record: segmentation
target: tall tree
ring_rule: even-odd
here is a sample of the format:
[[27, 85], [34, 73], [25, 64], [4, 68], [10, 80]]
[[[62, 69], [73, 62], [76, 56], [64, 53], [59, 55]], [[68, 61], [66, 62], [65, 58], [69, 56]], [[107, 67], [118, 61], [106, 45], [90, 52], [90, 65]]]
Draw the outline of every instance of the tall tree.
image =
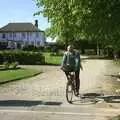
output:
[[119, 33], [120, 25], [120, 1], [116, 0], [110, 1], [112, 0], [35, 0], [38, 7], [43, 9], [37, 13], [38, 15], [41, 13], [46, 17], [47, 17], [49, 22], [51, 23], [51, 27], [47, 30], [50, 35], [59, 37], [65, 41], [66, 45], [71, 42], [75, 42], [73, 41], [79, 38], [80, 40], [81, 36], [86, 38], [87, 39], [93, 39], [98, 41], [98, 43], [108, 44], [112, 44], [116, 47], [118, 45], [119, 41], [120, 31]]

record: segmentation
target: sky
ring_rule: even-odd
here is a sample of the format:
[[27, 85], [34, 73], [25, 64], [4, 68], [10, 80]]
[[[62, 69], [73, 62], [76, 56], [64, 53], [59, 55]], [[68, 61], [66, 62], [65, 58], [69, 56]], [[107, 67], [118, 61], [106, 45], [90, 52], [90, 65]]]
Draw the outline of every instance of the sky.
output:
[[39, 29], [44, 30], [49, 26], [49, 23], [47, 22], [47, 18], [44, 18], [42, 15], [38, 16], [33, 16], [33, 14], [39, 10], [36, 5], [34, 0], [1, 0], [0, 3], [0, 27], [2, 27], [7, 24], [11, 22], [30, 22], [34, 24], [34, 22], [37, 18], [39, 26]]

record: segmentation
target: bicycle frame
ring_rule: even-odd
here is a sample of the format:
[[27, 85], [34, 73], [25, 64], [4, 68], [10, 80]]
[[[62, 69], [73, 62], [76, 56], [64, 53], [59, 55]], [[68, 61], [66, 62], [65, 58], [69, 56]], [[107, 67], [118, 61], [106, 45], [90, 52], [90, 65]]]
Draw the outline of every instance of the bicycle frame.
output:
[[68, 73], [67, 77], [68, 81], [72, 81], [75, 80], [75, 72], [68, 72]]

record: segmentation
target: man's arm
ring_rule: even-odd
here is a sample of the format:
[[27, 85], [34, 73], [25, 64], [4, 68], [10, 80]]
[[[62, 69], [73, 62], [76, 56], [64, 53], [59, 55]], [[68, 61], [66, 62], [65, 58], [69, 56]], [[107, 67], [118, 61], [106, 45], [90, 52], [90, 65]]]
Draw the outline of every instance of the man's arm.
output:
[[80, 60], [80, 67], [82, 71], [83, 69], [83, 67]]
[[81, 58], [79, 54], [80, 63], [80, 67], [82, 71], [83, 69], [83, 65], [82, 67]]
[[82, 71], [83, 69], [81, 62], [80, 53], [78, 51], [76, 54], [76, 68], [77, 70], [81, 68]]
[[62, 59], [61, 67], [64, 67], [66, 63], [67, 57], [65, 52]]

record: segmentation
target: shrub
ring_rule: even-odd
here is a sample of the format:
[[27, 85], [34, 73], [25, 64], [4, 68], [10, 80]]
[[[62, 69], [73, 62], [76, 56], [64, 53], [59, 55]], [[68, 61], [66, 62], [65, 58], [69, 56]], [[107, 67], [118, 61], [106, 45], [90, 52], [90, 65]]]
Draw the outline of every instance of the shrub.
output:
[[44, 49], [45, 52], [51, 52], [51, 47], [50, 46], [46, 46]]
[[38, 49], [39, 51], [44, 52], [44, 47], [43, 46], [39, 46]]
[[40, 52], [38, 51], [44, 52], [44, 47], [42, 46], [37, 46], [37, 47], [33, 45], [28, 45], [23, 47], [23, 51], [29, 51]]
[[12, 69], [16, 69], [19, 63], [17, 62], [13, 62], [10, 64]]
[[32, 45], [26, 45], [28, 46], [24, 46], [23, 49], [25, 51], [38, 51], [39, 50], [36, 46]]
[[4, 67], [4, 69], [9, 69], [10, 63], [6, 61], [6, 62], [3, 63]]
[[30, 65], [39, 64], [44, 64], [45, 63], [45, 59], [43, 55], [39, 52], [35, 52], [23, 51], [1, 51], [0, 54], [0, 62], [3, 63], [4, 61], [8, 61], [10, 63], [17, 61], [20, 63], [18, 64], [27, 64], [25, 65], [32, 64]]
[[50, 46], [45, 46], [44, 51], [47, 52], [55, 52], [55, 53], [59, 52], [59, 48], [55, 45], [48, 45]]
[[60, 49], [56, 46], [52, 46], [51, 52], [53, 52], [57, 53], [59, 50]]

